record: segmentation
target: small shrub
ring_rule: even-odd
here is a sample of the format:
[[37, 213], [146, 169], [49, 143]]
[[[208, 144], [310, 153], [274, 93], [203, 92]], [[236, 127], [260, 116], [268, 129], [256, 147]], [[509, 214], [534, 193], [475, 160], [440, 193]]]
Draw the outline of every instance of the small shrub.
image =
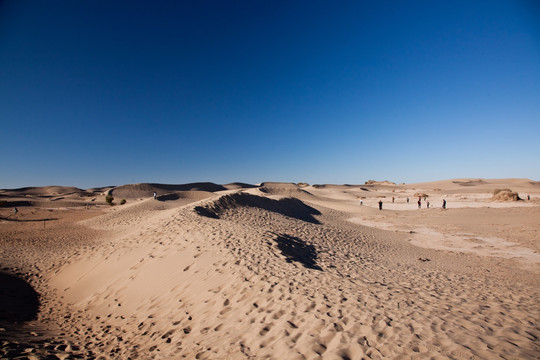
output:
[[512, 192], [512, 190], [508, 189], [496, 189], [492, 198], [492, 200], [497, 201], [517, 201], [522, 200], [519, 196], [517, 192]]
[[120, 202], [120, 205], [124, 205], [126, 202], [125, 198], [124, 200], [123, 198]]
[[105, 200], [108, 204], [112, 206], [113, 205], [114, 205], [113, 203], [114, 197], [110, 195], [107, 195], [105, 199]]
[[499, 193], [500, 192], [512, 192], [512, 190], [508, 188], [505, 188], [501, 189], [496, 189], [493, 191], [493, 195], [495, 195]]

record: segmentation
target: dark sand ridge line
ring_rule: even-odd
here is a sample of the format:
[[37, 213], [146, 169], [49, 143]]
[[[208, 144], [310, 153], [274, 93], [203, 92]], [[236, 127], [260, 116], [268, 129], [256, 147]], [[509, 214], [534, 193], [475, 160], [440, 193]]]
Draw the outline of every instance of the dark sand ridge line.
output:
[[238, 182], [235, 182], [223, 185], [223, 186], [229, 190], [247, 189], [252, 188], [256, 188], [260, 186], [258, 185], [254, 185], [246, 183]]
[[132, 184], [124, 185], [111, 189], [107, 194], [120, 198], [137, 198], [153, 196], [154, 192], [161, 195], [182, 191], [194, 191], [215, 192], [228, 190], [236, 188], [241, 189], [243, 188], [256, 187], [252, 185], [237, 183], [230, 184], [225, 186], [209, 182], [196, 182], [198, 183], [178, 184], [168, 184], [150, 183]]
[[45, 222], [59, 220], [59, 218], [50, 218], [30, 219], [20, 219], [15, 216], [6, 217], [0, 216], [0, 220], [4, 221], [19, 222], [23, 222], [21, 223], [28, 222]]
[[53, 197], [62, 195], [67, 196], [91, 196], [95, 194], [89, 190], [85, 190], [75, 187], [53, 186], [45, 186], [43, 187], [27, 187], [12, 189], [2, 189], [4, 195], [19, 196], [30, 196], [49, 197]]
[[177, 185], [171, 184], [143, 183], [138, 184], [129, 184], [116, 187], [107, 192], [112, 196], [120, 198], [128, 198], [151, 197], [155, 191], [159, 195], [179, 191], [188, 191], [192, 190], [213, 192], [218, 191], [227, 190], [223, 186], [212, 183], [203, 183], [181, 184]]
[[105, 205], [105, 201], [103, 200], [95, 202], [88, 198], [85, 200], [79, 200], [67, 198], [53, 199], [45, 199], [40, 197], [27, 200], [16, 199], [10, 200], [6, 200], [2, 202], [2, 207], [7, 208], [11, 208], [15, 207], [20, 208], [24, 208], [28, 207], [33, 208], [60, 208], [83, 207], [89, 205]]

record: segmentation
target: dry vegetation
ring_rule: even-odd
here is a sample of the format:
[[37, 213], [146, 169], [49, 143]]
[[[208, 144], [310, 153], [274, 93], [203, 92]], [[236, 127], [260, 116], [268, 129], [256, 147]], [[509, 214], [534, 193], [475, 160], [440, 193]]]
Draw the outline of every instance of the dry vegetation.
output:
[[496, 189], [493, 191], [493, 195], [492, 200], [499, 201], [515, 201], [522, 200], [519, 196], [517, 192], [513, 192], [511, 189], [507, 188], [502, 188], [504, 189]]

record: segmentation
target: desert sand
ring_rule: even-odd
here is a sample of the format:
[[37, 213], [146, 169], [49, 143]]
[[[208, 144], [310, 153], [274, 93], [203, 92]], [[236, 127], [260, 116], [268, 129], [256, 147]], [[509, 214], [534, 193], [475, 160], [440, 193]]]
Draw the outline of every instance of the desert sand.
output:
[[[177, 185], [139, 184], [83, 190], [71, 187], [47, 187], [0, 190], [0, 358], [43, 359], [182, 359], [513, 359], [540, 359], [540, 182], [526, 179], [458, 179], [408, 185], [373, 181], [363, 185], [317, 185], [278, 183], [216, 185], [207, 183]], [[502, 201], [491, 198], [495, 189], [509, 188], [524, 200]], [[114, 206], [107, 205], [105, 196], [114, 196]]]

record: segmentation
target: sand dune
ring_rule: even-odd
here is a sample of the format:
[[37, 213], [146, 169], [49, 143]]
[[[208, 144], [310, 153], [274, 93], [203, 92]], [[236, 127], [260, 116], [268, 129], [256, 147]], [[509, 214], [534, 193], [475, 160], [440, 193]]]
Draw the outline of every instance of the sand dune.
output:
[[321, 215], [319, 211], [294, 198], [283, 198], [279, 200], [275, 200], [265, 197], [253, 195], [246, 193], [237, 193], [223, 196], [218, 199], [211, 202], [211, 203], [195, 207], [194, 210], [200, 215], [212, 218], [218, 219], [230, 210], [234, 211], [241, 207], [246, 207], [269, 211], [275, 213], [281, 214], [288, 217], [318, 224], [318, 220], [312, 215]]
[[14, 195], [19, 196], [50, 196], [69, 195], [88, 196], [92, 194], [87, 191], [74, 187], [56, 186], [46, 186], [44, 187], [29, 187], [14, 189], [2, 190], [3, 193], [12, 196]]
[[226, 189], [231, 190], [255, 188], [259, 186], [245, 183], [237, 182], [233, 182], [235, 183], [231, 183], [223, 185]]
[[265, 182], [253, 193], [264, 196], [285, 197], [292, 197], [300, 199], [304, 201], [315, 200], [316, 198], [308, 191], [307, 191], [305, 186], [300, 186], [296, 184], [290, 183]]
[[[19, 274], [41, 294], [42, 303], [37, 318], [18, 325], [3, 316], [0, 325], [9, 333], [0, 350], [3, 356], [108, 358], [289, 359], [440, 358], [469, 359], [506, 358], [535, 359], [540, 352], [540, 308], [537, 301], [540, 288], [539, 229], [540, 189], [523, 181], [507, 181], [506, 186], [532, 195], [532, 201], [498, 203], [490, 201], [489, 187], [501, 187], [501, 182], [484, 180], [483, 184], [464, 186], [451, 181], [404, 185], [307, 186], [279, 183], [262, 183], [259, 189], [234, 185], [224, 192], [172, 190], [155, 199], [150, 198], [112, 207], [100, 206], [86, 210], [66, 210], [24, 209], [17, 219], [1, 208], [1, 255], [8, 274]], [[424, 191], [434, 203], [444, 196], [455, 209], [417, 209], [416, 202], [407, 203], [405, 197]], [[530, 251], [531, 262], [517, 255], [517, 249]], [[382, 198], [390, 209], [378, 210], [377, 202]], [[38, 228], [50, 213], [45, 230]], [[515, 245], [485, 239], [496, 237]], [[442, 242], [433, 231], [447, 236]], [[468, 191], [472, 188], [481, 188], [476, 194]]]
[[151, 197], [154, 193], [163, 194], [181, 191], [201, 191], [212, 192], [226, 190], [228, 189], [223, 186], [208, 182], [203, 182], [199, 183], [194, 183], [177, 185], [145, 183], [124, 185], [116, 187], [110, 190], [110, 194], [116, 197], [129, 199], [130, 198], [142, 198]]
[[461, 186], [473, 186], [486, 184], [486, 181], [482, 180], [483, 179], [480, 179], [476, 180], [468, 180], [460, 181], [456, 180], [452, 181], [452, 182]]

